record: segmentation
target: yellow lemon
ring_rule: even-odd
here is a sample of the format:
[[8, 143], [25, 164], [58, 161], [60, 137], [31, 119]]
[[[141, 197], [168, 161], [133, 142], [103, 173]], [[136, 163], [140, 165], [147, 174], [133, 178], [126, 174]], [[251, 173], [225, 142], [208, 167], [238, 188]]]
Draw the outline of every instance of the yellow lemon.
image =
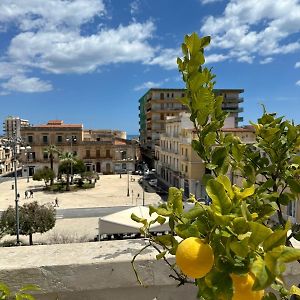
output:
[[210, 245], [205, 243], [200, 238], [194, 237], [189, 237], [181, 242], [178, 246], [176, 253], [176, 263], [183, 273], [189, 277], [194, 278], [200, 278], [206, 275], [212, 268], [214, 262], [214, 258], [213, 251]]
[[231, 276], [233, 283], [234, 292], [232, 300], [246, 300], [244, 299], [251, 300], [261, 300], [264, 295], [264, 290], [254, 291], [252, 289], [255, 279], [254, 275], [252, 273], [248, 273], [244, 275], [241, 275], [231, 274]]

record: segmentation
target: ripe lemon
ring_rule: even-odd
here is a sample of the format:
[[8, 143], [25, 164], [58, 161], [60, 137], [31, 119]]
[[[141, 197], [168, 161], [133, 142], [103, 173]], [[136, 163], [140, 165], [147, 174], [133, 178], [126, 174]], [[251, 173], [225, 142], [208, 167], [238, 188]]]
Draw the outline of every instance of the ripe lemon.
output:
[[264, 290], [254, 291], [252, 289], [255, 279], [254, 275], [252, 273], [248, 273], [244, 275], [241, 275], [231, 274], [231, 276], [233, 283], [234, 292], [232, 300], [245, 300], [243, 299], [252, 300], [261, 300], [264, 294]]
[[206, 275], [212, 268], [214, 262], [214, 258], [213, 251], [210, 245], [205, 243], [200, 238], [194, 237], [189, 237], [181, 242], [178, 246], [176, 253], [176, 263], [183, 273], [189, 277], [194, 278], [200, 278]]

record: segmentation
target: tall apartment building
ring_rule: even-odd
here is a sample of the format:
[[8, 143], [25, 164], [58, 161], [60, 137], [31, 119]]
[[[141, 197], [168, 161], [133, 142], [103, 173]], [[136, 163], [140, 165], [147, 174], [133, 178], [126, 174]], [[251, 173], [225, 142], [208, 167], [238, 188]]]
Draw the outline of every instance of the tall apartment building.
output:
[[5, 131], [7, 139], [8, 138], [17, 137], [21, 137], [21, 128], [29, 126], [29, 121], [27, 120], [22, 119], [18, 117], [8, 116], [3, 123], [3, 130]]
[[[193, 194], [198, 198], [204, 198], [206, 194], [202, 181], [202, 178], [205, 173], [210, 171], [206, 169], [203, 161], [193, 149], [191, 143], [193, 139], [197, 139], [192, 123], [189, 119], [189, 113], [182, 113], [176, 117], [168, 117], [166, 121], [166, 132], [160, 136], [160, 145], [155, 145], [155, 166], [158, 178], [165, 187], [173, 186], [184, 189], [184, 194], [187, 198], [191, 192]], [[255, 139], [255, 134], [254, 130], [251, 126], [238, 128], [236, 127], [232, 127], [235, 123], [234, 117], [228, 117], [222, 130], [225, 133], [231, 133], [237, 136], [243, 141], [247, 143], [254, 143]], [[237, 183], [238, 177], [230, 179], [235, 183]]]
[[[60, 152], [71, 152], [84, 161], [88, 171], [95, 171], [99, 173], [110, 174], [131, 171], [135, 170], [135, 164], [139, 156], [139, 147], [137, 142], [124, 139], [126, 133], [122, 131], [112, 130], [84, 130], [83, 124], [66, 124], [61, 120], [50, 120], [47, 124], [25, 127], [21, 128], [21, 134], [24, 142], [31, 147], [30, 152], [27, 157], [23, 156], [22, 159], [24, 163], [26, 171], [31, 175], [33, 174], [35, 169], [45, 166], [49, 166], [49, 156], [46, 150], [47, 146], [52, 145], [56, 145]], [[59, 158], [56, 156], [54, 160], [54, 168], [57, 172]]]
[[[177, 116], [182, 112], [187, 111], [187, 108], [181, 104], [180, 99], [184, 97], [186, 90], [184, 89], [160, 89], [152, 88], [145, 93], [139, 100], [139, 127], [141, 151], [143, 158], [152, 166], [154, 166], [154, 146], [159, 144], [159, 138], [161, 134], [165, 133], [166, 119], [169, 116]], [[239, 122], [243, 120], [238, 114], [244, 110], [238, 105], [244, 100], [239, 95], [245, 91], [242, 89], [219, 89], [214, 91], [216, 95], [223, 95], [224, 99], [223, 104], [223, 109], [229, 113], [229, 116], [234, 118], [234, 126], [237, 127]]]

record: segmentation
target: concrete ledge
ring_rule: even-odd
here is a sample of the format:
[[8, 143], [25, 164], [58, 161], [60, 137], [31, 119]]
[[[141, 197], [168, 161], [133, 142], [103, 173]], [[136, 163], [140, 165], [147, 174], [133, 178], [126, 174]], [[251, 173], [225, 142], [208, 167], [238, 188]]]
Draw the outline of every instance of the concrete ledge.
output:
[[184, 299], [196, 299], [197, 289], [191, 285], [187, 285], [177, 288], [174, 280], [168, 277], [170, 271], [163, 261], [156, 261], [155, 256], [157, 254], [154, 250], [146, 249], [137, 261], [136, 265], [140, 276], [147, 288], [140, 286], [136, 279], [130, 262], [132, 258], [145, 244], [144, 240], [125, 240], [123, 241], [114, 241], [74, 244], [30, 246], [6, 248], [0, 248], [0, 281], [7, 283], [14, 291], [24, 284], [38, 284], [42, 289], [42, 293], [37, 294], [37, 299], [83, 299]]
[[[7, 283], [14, 291], [26, 284], [37, 284], [42, 288], [42, 292], [36, 294], [37, 299], [48, 300], [66, 299], [79, 300], [109, 299], [156, 300], [196, 299], [197, 291], [196, 287], [192, 285], [187, 285], [176, 287], [177, 282], [169, 278], [170, 270], [163, 261], [157, 261], [155, 257], [156, 252], [148, 247], [138, 259], [136, 265], [140, 276], [147, 288], [140, 286], [135, 277], [131, 264], [132, 257], [145, 245], [145, 240], [138, 240], [108, 241], [102, 242], [70, 244], [13, 247], [9, 248], [0, 248], [0, 282]], [[288, 264], [284, 279], [288, 287], [293, 284], [297, 285], [300, 281], [300, 263]]]

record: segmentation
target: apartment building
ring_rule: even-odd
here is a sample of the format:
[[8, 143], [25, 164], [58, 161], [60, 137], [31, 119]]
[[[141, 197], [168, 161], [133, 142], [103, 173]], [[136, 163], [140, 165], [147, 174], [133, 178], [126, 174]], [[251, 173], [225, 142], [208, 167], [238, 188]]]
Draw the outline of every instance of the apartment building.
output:
[[13, 172], [14, 167], [13, 162], [13, 149], [9, 147], [6, 147], [6, 144], [7, 140], [5, 139], [0, 139], [0, 175], [5, 175], [5, 174]]
[[[137, 142], [125, 139], [127, 133], [116, 130], [84, 130], [83, 124], [66, 124], [61, 120], [51, 120], [46, 124], [24, 127], [20, 130], [24, 142], [31, 147], [30, 152], [27, 156], [23, 155], [22, 159], [24, 166], [25, 173], [29, 171], [29, 175], [33, 174], [35, 169], [45, 166], [49, 166], [49, 155], [46, 150], [47, 146], [52, 145], [56, 145], [60, 152], [71, 152], [79, 158], [83, 160], [86, 166], [88, 171], [95, 171], [99, 173], [108, 174], [131, 171], [135, 169], [136, 162], [139, 157], [139, 147]], [[54, 159], [54, 168], [57, 172], [59, 161], [57, 154]]]
[[7, 139], [8, 138], [17, 137], [17, 138], [21, 137], [21, 128], [29, 126], [29, 121], [27, 120], [22, 119], [18, 117], [8, 116], [3, 123], [3, 129], [6, 134]]
[[[154, 161], [155, 145], [159, 145], [159, 139], [161, 134], [165, 133], [166, 127], [166, 119], [170, 116], [177, 116], [182, 112], [187, 111], [187, 108], [181, 104], [180, 99], [184, 97], [186, 90], [184, 89], [160, 89], [152, 88], [145, 93], [139, 100], [139, 127], [141, 151], [142, 157], [150, 166], [154, 167]], [[229, 113], [229, 116], [234, 118], [234, 127], [237, 127], [239, 122], [243, 120], [239, 115], [243, 110], [239, 105], [244, 101], [239, 95], [245, 90], [241, 89], [219, 89], [214, 91], [216, 95], [223, 95], [224, 99], [223, 105], [223, 109]]]
[[[206, 194], [202, 180], [202, 176], [206, 173], [210, 173], [210, 171], [206, 169], [202, 160], [193, 149], [191, 145], [193, 139], [197, 139], [192, 123], [189, 119], [189, 113], [182, 113], [176, 117], [168, 117], [166, 121], [166, 132], [160, 136], [160, 145], [155, 145], [155, 167], [157, 171], [158, 178], [165, 187], [173, 186], [184, 189], [184, 194], [187, 198], [191, 192], [193, 194], [198, 198], [204, 198]], [[243, 128], [232, 127], [235, 123], [235, 117], [228, 117], [222, 130], [226, 133], [232, 133], [245, 142], [252, 143], [255, 141], [255, 135], [254, 130], [251, 126], [241, 127]], [[233, 182], [237, 182], [237, 178], [233, 178], [229, 173]]]

